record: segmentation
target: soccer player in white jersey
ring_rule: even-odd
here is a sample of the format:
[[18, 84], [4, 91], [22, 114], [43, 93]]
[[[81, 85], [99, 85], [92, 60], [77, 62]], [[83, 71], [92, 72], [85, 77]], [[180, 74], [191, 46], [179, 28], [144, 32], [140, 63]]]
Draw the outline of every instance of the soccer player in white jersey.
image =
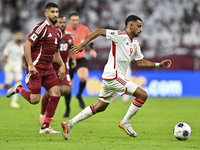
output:
[[[0, 89], [9, 89], [14, 79], [15, 82], [21, 81], [23, 76], [22, 75], [23, 55], [24, 56], [23, 46], [22, 42], [24, 38], [24, 36], [22, 32], [17, 32], [15, 35], [14, 40], [7, 43], [4, 49], [3, 54], [3, 60], [5, 64], [4, 68], [5, 74], [5, 83], [4, 85], [0, 85]], [[17, 103], [18, 95], [19, 94], [17, 94], [13, 96], [11, 101], [10, 106], [14, 108], [18, 108], [21, 106]]]
[[148, 61], [143, 58], [138, 41], [133, 37], [137, 37], [142, 31], [142, 21], [140, 17], [133, 15], [129, 15], [125, 21], [126, 31], [113, 30], [105, 29], [99, 29], [90, 34], [83, 42], [75, 46], [73, 46], [72, 51], [76, 53], [81, 52], [87, 43], [88, 43], [92, 40], [101, 35], [107, 38], [112, 40], [111, 48], [107, 64], [106, 63], [102, 77], [103, 81], [102, 86], [97, 103], [87, 107], [73, 118], [68, 121], [64, 121], [61, 123], [63, 130], [63, 135], [66, 140], [70, 139], [69, 138], [69, 134], [71, 131], [73, 126], [80, 121], [90, 117], [96, 113], [104, 111], [116, 95], [119, 93], [122, 95], [125, 94], [136, 97], [131, 104], [126, 114], [123, 119], [119, 123], [119, 127], [123, 129], [128, 135], [132, 137], [136, 137], [137, 133], [133, 130], [130, 124], [130, 120], [140, 109], [147, 99], [148, 95], [144, 90], [134, 83], [126, 79], [125, 75], [133, 57], [137, 63], [138, 67], [146, 67], [150, 68], [159, 67], [170, 67], [171, 61], [167, 59], [159, 63], [151, 62]]

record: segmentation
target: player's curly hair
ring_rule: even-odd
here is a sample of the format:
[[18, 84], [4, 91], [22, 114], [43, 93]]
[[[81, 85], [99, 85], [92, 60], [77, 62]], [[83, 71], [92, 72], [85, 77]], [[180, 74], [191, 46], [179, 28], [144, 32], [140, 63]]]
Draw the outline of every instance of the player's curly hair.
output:
[[125, 23], [126, 28], [127, 26], [130, 21], [132, 21], [137, 22], [135, 21], [140, 20], [142, 23], [142, 19], [139, 17], [135, 15], [130, 15], [126, 18]]

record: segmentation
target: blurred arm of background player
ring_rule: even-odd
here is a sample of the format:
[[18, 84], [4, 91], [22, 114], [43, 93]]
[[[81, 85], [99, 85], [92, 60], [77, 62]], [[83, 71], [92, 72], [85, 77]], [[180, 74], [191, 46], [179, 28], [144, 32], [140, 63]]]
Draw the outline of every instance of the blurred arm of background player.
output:
[[72, 58], [72, 66], [71, 64], [72, 69], [76, 67], [77, 63], [76, 65], [76, 59], [75, 55], [71, 50], [70, 48], [69, 52]]
[[60, 66], [58, 73], [59, 78], [60, 80], [64, 79], [66, 71], [65, 69], [65, 65], [60, 55], [59, 49], [56, 49], [56, 51], [53, 58], [53, 62], [55, 62], [59, 64]]

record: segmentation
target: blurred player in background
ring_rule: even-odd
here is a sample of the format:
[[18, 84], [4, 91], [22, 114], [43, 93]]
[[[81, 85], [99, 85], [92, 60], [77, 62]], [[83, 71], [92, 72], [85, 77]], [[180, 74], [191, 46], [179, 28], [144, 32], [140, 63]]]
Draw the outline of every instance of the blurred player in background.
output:
[[[22, 42], [24, 38], [24, 36], [22, 32], [17, 32], [14, 37], [14, 41], [11, 41], [7, 43], [5, 48], [3, 52], [3, 60], [5, 64], [4, 68], [5, 74], [5, 83], [4, 85], [0, 85], [0, 89], [9, 89], [14, 79], [15, 82], [21, 81], [23, 76], [23, 71], [22, 69], [24, 61], [23, 60], [24, 53], [23, 46]], [[15, 94], [12, 98], [10, 105], [11, 107], [16, 108], [20, 108], [20, 106], [17, 102], [18, 98], [18, 94]]]
[[[73, 69], [76, 65], [76, 59], [74, 53], [73, 53], [70, 51], [71, 47], [73, 44], [73, 36], [69, 33], [65, 32], [66, 22], [66, 18], [62, 16], [59, 16], [58, 21], [56, 24], [58, 27], [62, 32], [62, 37], [60, 41], [60, 54], [63, 61], [66, 67], [66, 74], [64, 79], [63, 80], [59, 80], [60, 89], [61, 95], [66, 97], [66, 95], [70, 93], [72, 88], [71, 85], [71, 81], [69, 73], [69, 58], [68, 56], [69, 52], [72, 58], [72, 63], [73, 61], [72, 67]], [[46, 109], [48, 102], [49, 98], [49, 94], [46, 89], [45, 92], [45, 94], [42, 99], [41, 107], [40, 122], [43, 123], [45, 115]], [[60, 66], [55, 62], [53, 63], [53, 67], [57, 75]], [[68, 115], [70, 111], [70, 104], [68, 103], [66, 103], [66, 111]], [[69, 117], [67, 116], [63, 115], [66, 117]]]
[[146, 67], [150, 68], [159, 67], [170, 67], [172, 61], [168, 60], [164, 60], [160, 63], [156, 63], [145, 60], [140, 48], [139, 43], [134, 37], [137, 37], [142, 31], [142, 21], [140, 17], [133, 15], [129, 15], [125, 21], [126, 31], [115, 30], [105, 29], [99, 29], [90, 34], [83, 42], [75, 46], [73, 46], [72, 51], [76, 53], [81, 52], [87, 43], [88, 43], [92, 40], [101, 35], [107, 38], [112, 40], [111, 50], [110, 51], [108, 61], [104, 68], [104, 71], [102, 77], [103, 81], [102, 86], [97, 103], [87, 107], [73, 118], [68, 121], [64, 121], [61, 123], [63, 130], [63, 135], [66, 140], [70, 139], [69, 138], [69, 134], [71, 131], [73, 126], [79, 122], [90, 117], [96, 113], [104, 111], [111, 102], [118, 92], [122, 95], [126, 94], [132, 96], [136, 97], [131, 104], [126, 114], [123, 119], [119, 123], [119, 127], [123, 129], [128, 135], [132, 137], [136, 137], [137, 133], [133, 130], [130, 124], [130, 121], [133, 115], [135, 115], [140, 109], [147, 99], [148, 97], [147, 93], [141, 88], [133, 82], [126, 79], [125, 76], [132, 59], [135, 59], [139, 67]]
[[7, 91], [7, 98], [15, 94], [15, 93], [19, 93], [31, 104], [36, 104], [40, 102], [41, 86], [43, 86], [47, 90], [50, 96], [47, 106], [46, 110], [46, 114], [43, 125], [40, 129], [39, 133], [54, 133], [56, 134], [61, 133], [52, 129], [49, 125], [54, 115], [58, 103], [60, 98], [59, 81], [57, 76], [53, 69], [52, 62], [57, 62], [60, 66], [58, 73], [59, 79], [64, 79], [65, 75], [65, 66], [62, 60], [59, 52], [60, 40], [62, 36], [62, 33], [59, 28], [55, 25], [57, 21], [59, 14], [58, 6], [54, 3], [48, 3], [45, 8], [45, 12], [46, 20], [42, 22], [35, 26], [24, 45], [24, 52], [27, 63], [28, 68], [27, 69], [27, 74], [26, 79], [27, 86], [31, 91], [24, 89], [21, 82], [17, 82], [12, 88]]
[[[77, 63], [77, 66], [74, 68], [71, 67], [72, 62], [71, 55], [70, 58], [69, 62], [70, 68], [70, 76], [72, 80], [75, 72], [76, 72], [78, 77], [80, 80], [79, 88], [78, 93], [75, 97], [79, 100], [79, 104], [82, 109], [86, 108], [85, 107], [85, 104], [82, 98], [82, 93], [86, 85], [86, 83], [88, 76], [88, 72], [87, 61], [85, 57], [86, 53], [85, 48], [81, 53], [75, 54], [76, 59]], [[65, 31], [70, 32], [74, 37], [74, 45], [76, 45], [80, 43], [91, 33], [88, 27], [84, 25], [79, 24], [79, 14], [76, 12], [72, 12], [69, 14], [69, 18], [68, 20], [69, 24], [66, 26]], [[97, 54], [95, 50], [94, 49], [94, 45], [93, 41], [90, 41], [89, 45], [90, 49], [90, 55], [94, 58], [96, 58]], [[71, 92], [67, 97], [67, 102], [68, 104], [71, 98]], [[69, 115], [66, 109], [66, 116], [70, 116]]]

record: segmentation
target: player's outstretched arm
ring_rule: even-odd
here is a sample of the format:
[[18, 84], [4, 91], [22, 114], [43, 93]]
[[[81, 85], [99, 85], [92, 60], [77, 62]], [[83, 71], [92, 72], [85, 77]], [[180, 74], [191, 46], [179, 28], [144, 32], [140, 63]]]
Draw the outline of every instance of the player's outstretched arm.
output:
[[34, 66], [32, 61], [31, 52], [31, 47], [34, 45], [29, 41], [27, 40], [24, 45], [23, 48], [24, 46], [24, 54], [28, 65], [28, 69], [30, 74], [34, 74], [38, 73], [38, 72]]
[[168, 60], [163, 60], [162, 62], [158, 63], [148, 61], [144, 59], [140, 59], [142, 60], [138, 60], [136, 61], [138, 66], [141, 67], [150, 68], [161, 67], [165, 67], [169, 68], [170, 67], [172, 63], [171, 60], [167, 59]]
[[92, 40], [101, 35], [104, 36], [106, 36], [106, 29], [98, 29], [96, 30], [89, 35], [83, 42], [77, 45], [71, 47], [73, 48], [71, 49], [73, 53], [77, 53], [76, 54], [80, 52], [84, 49], [85, 45], [87, 44]]

